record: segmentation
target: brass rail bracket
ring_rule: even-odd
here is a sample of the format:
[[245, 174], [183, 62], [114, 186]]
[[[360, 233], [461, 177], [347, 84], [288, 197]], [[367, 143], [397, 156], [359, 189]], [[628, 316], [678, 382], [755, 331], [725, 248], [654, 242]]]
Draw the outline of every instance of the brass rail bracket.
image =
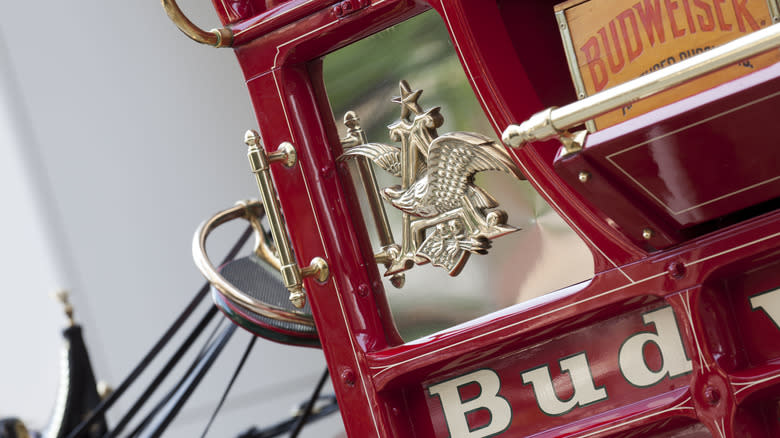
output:
[[589, 133], [587, 129], [572, 132], [559, 130], [554, 124], [553, 119], [553, 112], [557, 107], [551, 107], [532, 115], [528, 120], [523, 122], [519, 125], [511, 125], [505, 129], [502, 135], [502, 141], [506, 144], [514, 148], [521, 148], [526, 144], [533, 141], [538, 141], [556, 138], [560, 141], [565, 150], [564, 154], [565, 156], [577, 153], [583, 149], [588, 132]]

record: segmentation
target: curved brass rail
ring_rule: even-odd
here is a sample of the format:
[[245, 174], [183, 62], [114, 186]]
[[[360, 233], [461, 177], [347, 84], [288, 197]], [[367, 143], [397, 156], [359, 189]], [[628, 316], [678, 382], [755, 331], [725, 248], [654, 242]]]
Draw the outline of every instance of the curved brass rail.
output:
[[231, 208], [218, 213], [201, 224], [196, 231], [193, 240], [192, 248], [193, 258], [197, 267], [211, 284], [232, 301], [248, 310], [265, 317], [280, 321], [286, 321], [313, 327], [314, 323], [311, 316], [292, 312], [275, 306], [260, 302], [244, 293], [226, 280], [214, 267], [208, 257], [205, 246], [208, 235], [219, 226], [234, 219], [241, 218], [249, 221], [254, 228], [256, 240], [255, 254], [278, 271], [281, 267], [280, 262], [266, 241], [264, 232], [260, 226], [259, 213], [262, 209], [262, 203], [258, 201], [242, 202]]
[[188, 19], [177, 5], [176, 0], [161, 0], [164, 9], [169, 17], [179, 29], [190, 38], [197, 42], [215, 47], [228, 47], [232, 45], [233, 35], [232, 31], [227, 28], [214, 29], [207, 31], [200, 28]]

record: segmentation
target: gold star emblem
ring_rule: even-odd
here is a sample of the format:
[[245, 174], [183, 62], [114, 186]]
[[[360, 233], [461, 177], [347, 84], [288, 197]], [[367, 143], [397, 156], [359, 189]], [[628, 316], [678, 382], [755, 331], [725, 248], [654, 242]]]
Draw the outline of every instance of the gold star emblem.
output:
[[409, 120], [410, 111], [417, 115], [422, 114], [422, 109], [417, 102], [417, 100], [420, 96], [423, 90], [416, 90], [412, 91], [410, 85], [405, 80], [401, 80], [399, 85], [400, 87], [401, 96], [393, 97], [392, 102], [397, 103], [401, 105], [401, 119], [405, 120]]

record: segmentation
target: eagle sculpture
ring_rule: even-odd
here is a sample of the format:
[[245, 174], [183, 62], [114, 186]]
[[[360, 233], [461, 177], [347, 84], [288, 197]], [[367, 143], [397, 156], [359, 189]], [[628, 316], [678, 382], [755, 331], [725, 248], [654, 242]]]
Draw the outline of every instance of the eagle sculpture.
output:
[[[497, 201], [486, 192], [474, 184], [474, 174], [484, 171], [499, 171], [522, 177], [514, 164], [500, 145], [487, 137], [476, 133], [458, 132], [439, 136], [431, 142], [428, 151], [427, 166], [419, 161], [414, 183], [406, 189], [396, 186], [385, 188], [381, 194], [396, 208], [417, 217], [430, 218], [454, 209], [463, 206], [462, 197], [468, 197], [470, 203], [466, 204], [480, 210], [497, 207]], [[352, 148], [344, 153], [343, 157], [360, 155], [369, 158], [381, 168], [396, 176], [401, 178], [401, 149], [396, 146], [377, 143], [368, 143]]]
[[[425, 111], [417, 102], [422, 90], [413, 91], [406, 81], [400, 81], [401, 96], [395, 97], [392, 101], [401, 105], [401, 118], [388, 127], [390, 138], [401, 143], [400, 147], [386, 144], [365, 142], [365, 136], [349, 137], [352, 146], [346, 147], [339, 160], [353, 158], [369, 159], [384, 170], [401, 179], [404, 184], [384, 188], [380, 194], [395, 207], [403, 212], [403, 238], [400, 246], [385, 247], [383, 259], [387, 266], [386, 277], [408, 269], [414, 264], [430, 263], [446, 268], [452, 276], [458, 274], [471, 253], [485, 254], [490, 247], [492, 239], [518, 229], [505, 224], [507, 214], [496, 208], [500, 205], [493, 197], [473, 182], [477, 173], [487, 171], [503, 172], [522, 179], [522, 175], [500, 143], [480, 134], [467, 132], [455, 132], [439, 136], [435, 130], [444, 123], [439, 106]], [[345, 118], [345, 123], [352, 134], [360, 132], [357, 115], [350, 111]], [[374, 190], [379, 191], [374, 182]]]

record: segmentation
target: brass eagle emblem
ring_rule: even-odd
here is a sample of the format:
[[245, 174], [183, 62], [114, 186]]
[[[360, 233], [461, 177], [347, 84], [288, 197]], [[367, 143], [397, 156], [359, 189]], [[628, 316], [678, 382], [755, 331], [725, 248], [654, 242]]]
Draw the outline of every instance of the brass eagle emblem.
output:
[[[385, 245], [381, 258], [387, 266], [386, 277], [409, 269], [415, 264], [431, 263], [444, 268], [453, 276], [459, 274], [471, 253], [486, 254], [490, 248], [492, 239], [518, 229], [506, 224], [507, 216], [493, 197], [474, 183], [474, 176], [481, 171], [497, 171], [523, 178], [502, 145], [481, 134], [466, 132], [453, 132], [439, 136], [436, 131], [444, 122], [439, 106], [424, 112], [417, 102], [423, 90], [412, 90], [407, 81], [400, 81], [401, 95], [391, 100], [401, 105], [401, 118], [388, 127], [391, 140], [398, 142], [400, 146], [378, 143], [361, 143], [346, 148], [339, 160], [365, 156], [382, 169], [401, 179], [401, 184], [381, 189], [381, 196], [402, 213], [402, 245]], [[345, 122], [350, 128], [350, 116], [349, 112]]]

